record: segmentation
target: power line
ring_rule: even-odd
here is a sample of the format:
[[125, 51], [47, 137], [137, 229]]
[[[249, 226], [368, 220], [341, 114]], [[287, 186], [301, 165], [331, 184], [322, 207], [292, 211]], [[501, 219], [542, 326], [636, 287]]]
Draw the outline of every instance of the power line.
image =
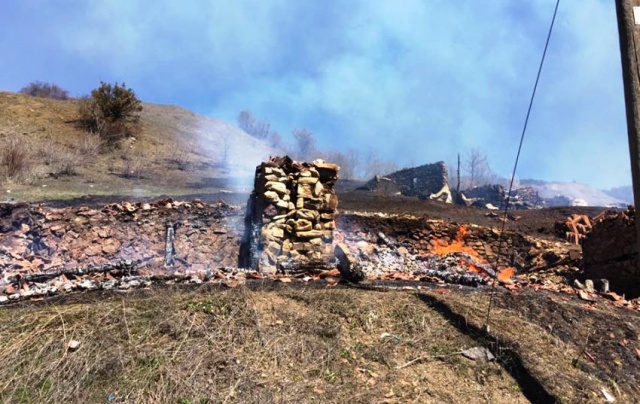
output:
[[501, 228], [498, 240], [498, 250], [495, 261], [495, 270], [494, 281], [490, 293], [490, 297], [484, 325], [484, 329], [488, 330], [491, 311], [497, 282], [498, 268], [498, 262], [502, 252], [503, 236], [505, 229], [512, 191], [516, 172], [530, 115], [538, 84], [548, 48], [556, 17], [560, 1], [561, 0], [557, 0], [548, 33], [544, 49], [538, 70], [537, 75], [531, 96], [524, 124], [514, 165], [506, 201]]

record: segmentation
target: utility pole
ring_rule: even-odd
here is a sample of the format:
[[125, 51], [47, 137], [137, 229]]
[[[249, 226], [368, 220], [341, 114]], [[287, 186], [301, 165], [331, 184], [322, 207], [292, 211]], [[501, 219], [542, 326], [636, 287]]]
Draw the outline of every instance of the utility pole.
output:
[[[640, 44], [640, 0], [615, 0], [619, 34], [626, 112], [631, 167], [634, 196], [636, 232], [637, 236], [637, 250], [640, 254], [640, 129], [640, 72], [638, 48]], [[640, 270], [640, 260], [637, 260], [639, 268]]]
[[459, 196], [460, 193], [460, 171], [461, 167], [460, 158], [460, 153], [458, 153], [457, 160], [457, 182], [456, 191]]

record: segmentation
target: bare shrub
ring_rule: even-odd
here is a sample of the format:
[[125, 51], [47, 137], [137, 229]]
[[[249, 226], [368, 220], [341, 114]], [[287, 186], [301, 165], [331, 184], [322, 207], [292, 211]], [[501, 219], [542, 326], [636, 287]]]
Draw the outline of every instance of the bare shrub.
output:
[[99, 155], [102, 150], [104, 145], [104, 141], [98, 136], [93, 134], [85, 138], [77, 144], [77, 152], [86, 158], [91, 158]]
[[61, 100], [65, 100], [69, 99], [68, 91], [65, 90], [55, 84], [36, 81], [30, 83], [26, 86], [20, 89], [19, 93], [37, 97], [41, 97], [54, 99]]
[[53, 166], [57, 160], [57, 156], [59, 155], [59, 148], [53, 145], [49, 144], [41, 145], [37, 151], [37, 157], [44, 165], [49, 166]]
[[63, 176], [72, 176], [78, 174], [78, 167], [80, 166], [82, 159], [82, 155], [76, 152], [68, 152], [64, 152], [58, 156], [58, 162], [57, 162], [55, 174]]
[[347, 180], [352, 180], [356, 178], [356, 174], [360, 164], [360, 156], [356, 150], [352, 149], [349, 149], [345, 152], [341, 152], [334, 150], [328, 150], [321, 153], [322, 158], [329, 162], [337, 164], [342, 168], [339, 173], [341, 178]]
[[189, 152], [182, 148], [176, 148], [172, 149], [171, 153], [168, 159], [168, 161], [172, 166], [181, 171], [187, 171], [191, 168], [191, 164], [189, 156]]
[[4, 169], [5, 176], [9, 179], [24, 179], [28, 174], [31, 164], [31, 160], [30, 145], [24, 140], [17, 138], [12, 138], [4, 141], [0, 146], [0, 164]]
[[284, 143], [282, 138], [279, 133], [275, 132], [271, 132], [268, 137], [268, 139], [270, 146], [276, 149], [280, 149], [284, 148]]
[[129, 148], [123, 155], [122, 177], [132, 179], [140, 179], [144, 177], [150, 164], [150, 160], [147, 155], [143, 152], [134, 148]]

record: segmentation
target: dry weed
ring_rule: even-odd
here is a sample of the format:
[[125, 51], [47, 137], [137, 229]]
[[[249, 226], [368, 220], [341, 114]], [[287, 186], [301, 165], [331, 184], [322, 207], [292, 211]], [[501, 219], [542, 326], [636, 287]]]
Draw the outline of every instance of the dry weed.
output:
[[131, 146], [125, 149], [122, 154], [122, 158], [123, 162], [121, 175], [125, 178], [136, 179], [142, 179], [147, 175], [151, 160], [145, 152], [136, 148], [133, 144]]
[[192, 165], [189, 156], [189, 152], [182, 148], [176, 148], [172, 150], [168, 160], [169, 163], [178, 170], [183, 171], [189, 171]]
[[86, 158], [94, 158], [100, 154], [104, 147], [104, 141], [96, 134], [89, 134], [89, 136], [85, 137], [78, 143], [77, 148], [78, 153]]
[[18, 180], [24, 180], [29, 174], [32, 163], [32, 158], [30, 150], [30, 144], [26, 140], [16, 137], [5, 139], [0, 146], [0, 165], [3, 167], [6, 178]]

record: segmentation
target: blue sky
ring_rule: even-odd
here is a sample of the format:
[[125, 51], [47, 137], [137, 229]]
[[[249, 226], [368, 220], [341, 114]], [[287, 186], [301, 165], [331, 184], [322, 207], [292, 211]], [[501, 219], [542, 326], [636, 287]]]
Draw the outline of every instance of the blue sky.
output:
[[[249, 109], [287, 138], [293, 128], [306, 128], [315, 133], [322, 148], [371, 150], [404, 166], [455, 160], [457, 152], [479, 147], [487, 154], [493, 170], [504, 176], [510, 173], [555, 0], [459, 0], [322, 0], [146, 1], [124, 0], [0, 0], [0, 90], [16, 91], [33, 80], [54, 82], [76, 95], [86, 94], [101, 81], [126, 82], [144, 101], [176, 105], [233, 123], [240, 110]], [[518, 170], [518, 177], [583, 182], [602, 188], [630, 184], [630, 174], [618, 40], [614, 2], [610, 0], [562, 0]]]

